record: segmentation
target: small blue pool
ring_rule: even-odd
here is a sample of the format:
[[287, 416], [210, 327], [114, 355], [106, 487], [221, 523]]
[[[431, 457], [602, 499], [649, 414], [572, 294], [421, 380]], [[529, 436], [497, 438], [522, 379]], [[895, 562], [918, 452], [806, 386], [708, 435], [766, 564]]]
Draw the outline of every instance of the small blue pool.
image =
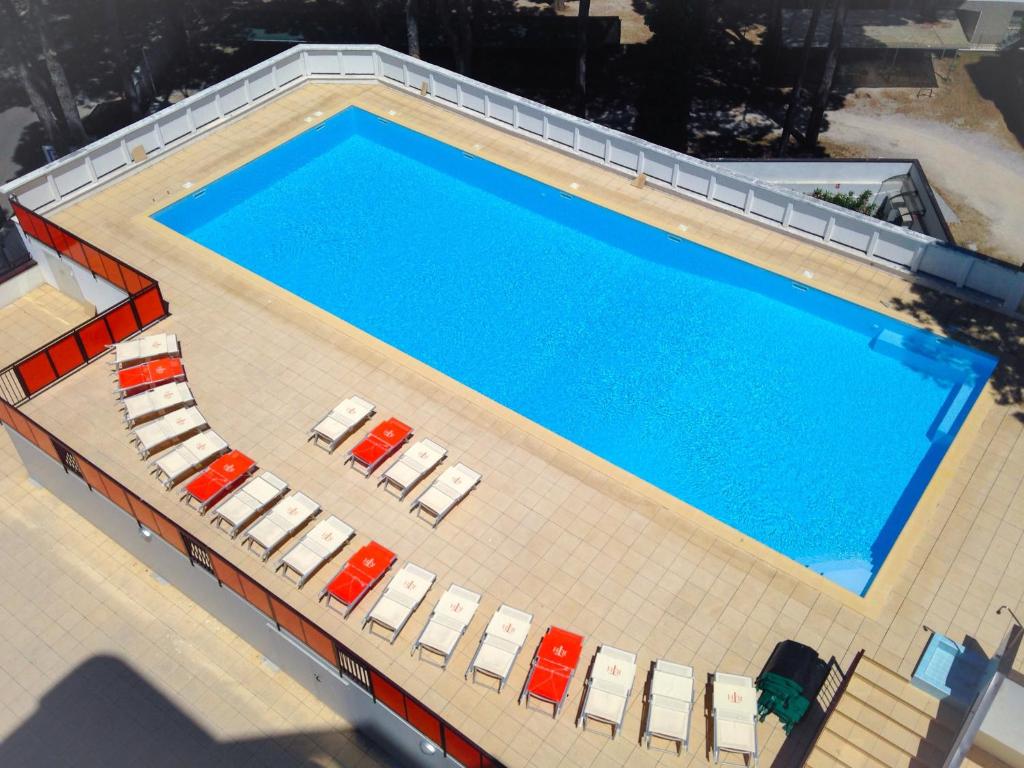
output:
[[852, 590], [865, 592], [994, 367], [994, 358], [571, 196], [356, 108], [350, 108], [154, 215], [159, 222], [230, 259]]

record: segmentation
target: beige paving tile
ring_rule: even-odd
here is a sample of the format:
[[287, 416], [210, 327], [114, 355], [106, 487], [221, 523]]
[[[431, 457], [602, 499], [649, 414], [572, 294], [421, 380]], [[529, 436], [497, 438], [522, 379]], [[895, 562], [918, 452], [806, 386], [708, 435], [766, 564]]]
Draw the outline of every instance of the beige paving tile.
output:
[[[0, 572], [0, 703], [0, 763], [7, 765], [55, 765], [148, 764], [201, 766], [240, 765], [292, 766], [299, 762], [324, 766], [380, 766], [388, 763], [349, 726], [283, 673], [263, 664], [258, 653], [175, 589], [153, 578], [147, 569], [51, 495], [28, 480], [8, 438], [0, 434], [0, 537], [6, 550], [24, 553], [21, 563], [5, 557]], [[54, 548], [55, 538], [67, 543]]]

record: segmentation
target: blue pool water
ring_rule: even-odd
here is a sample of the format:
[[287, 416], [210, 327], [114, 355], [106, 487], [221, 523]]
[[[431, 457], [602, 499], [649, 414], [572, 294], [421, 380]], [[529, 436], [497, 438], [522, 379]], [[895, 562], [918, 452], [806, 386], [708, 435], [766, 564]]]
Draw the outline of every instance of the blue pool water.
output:
[[155, 215], [155, 219], [662, 489], [857, 592], [865, 591], [995, 365], [993, 358], [570, 196], [355, 108], [350, 108]]

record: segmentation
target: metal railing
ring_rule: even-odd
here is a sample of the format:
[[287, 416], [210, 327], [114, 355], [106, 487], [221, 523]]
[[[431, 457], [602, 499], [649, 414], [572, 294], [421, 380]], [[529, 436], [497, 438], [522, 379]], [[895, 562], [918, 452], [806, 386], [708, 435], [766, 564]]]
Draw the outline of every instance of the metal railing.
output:
[[379, 82], [530, 140], [630, 176], [642, 174], [654, 186], [896, 271], [924, 284], [1018, 314], [1024, 295], [1024, 272], [976, 253], [955, 248], [931, 237], [759, 181], [753, 177], [651, 143], [559, 111], [377, 45], [304, 45], [292, 48], [42, 168], [0, 187], [0, 192], [14, 194], [37, 211], [66, 202], [116, 178], [288, 90], [308, 81]]
[[168, 307], [155, 280], [27, 208], [14, 198], [12, 202], [24, 233], [77, 263], [97, 277], [111, 283], [128, 294], [126, 298], [15, 361], [0, 370], [0, 397], [13, 405], [19, 405], [102, 355], [110, 345], [127, 339], [168, 315]]
[[397, 714], [426, 737], [436, 742], [445, 754], [469, 768], [500, 768], [500, 763], [365, 660], [308, 618], [286, 599], [258, 584], [237, 568], [218, 555], [217, 551], [186, 531], [132, 491], [63, 442], [13, 405], [0, 400], [0, 421], [51, 458], [65, 470], [79, 477], [90, 491], [100, 494], [135, 520], [141, 528], [158, 535], [190, 561], [192, 565], [210, 573], [223, 588], [230, 589], [327, 662], [339, 673], [353, 678], [373, 696], [374, 700]]

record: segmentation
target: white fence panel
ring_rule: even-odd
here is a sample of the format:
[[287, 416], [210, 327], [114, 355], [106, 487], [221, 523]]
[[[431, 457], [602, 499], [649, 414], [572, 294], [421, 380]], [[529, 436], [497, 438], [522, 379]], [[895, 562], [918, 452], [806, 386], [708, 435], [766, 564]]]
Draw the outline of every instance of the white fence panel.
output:
[[17, 194], [23, 204], [37, 210], [63, 201], [133, 169], [130, 153], [140, 146], [150, 158], [246, 109], [270, 95], [312, 78], [322, 77], [356, 81], [373, 79], [416, 93], [426, 84], [427, 98], [578, 156], [630, 174], [644, 172], [651, 180], [669, 185], [677, 192], [824, 243], [894, 265], [910, 273], [920, 272], [1002, 300], [1006, 309], [1015, 312], [1024, 293], [1024, 273], [943, 244], [923, 235], [807, 200], [806, 196], [772, 187], [740, 173], [644, 142], [386, 49], [367, 45], [303, 45], [289, 50], [62, 159], [1, 187], [4, 192]]
[[123, 146], [119, 142], [115, 144], [103, 146], [89, 155], [95, 175], [100, 178], [124, 166], [128, 163], [129, 159], [125, 154]]
[[306, 52], [306, 67], [311, 76], [338, 75], [342, 75], [342, 62], [341, 57], [337, 51], [325, 50], [312, 50]]

